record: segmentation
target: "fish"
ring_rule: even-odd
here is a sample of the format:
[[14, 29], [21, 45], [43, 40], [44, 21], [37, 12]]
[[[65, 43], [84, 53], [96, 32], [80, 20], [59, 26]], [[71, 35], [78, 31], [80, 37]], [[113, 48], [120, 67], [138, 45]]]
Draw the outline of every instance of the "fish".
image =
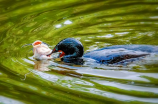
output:
[[49, 48], [48, 45], [43, 43], [42, 41], [38, 40], [32, 43], [33, 49], [33, 55], [34, 53], [33, 57], [34, 59], [39, 60], [44, 60], [53, 59], [52, 55], [47, 55], [50, 54], [52, 51], [53, 50]]

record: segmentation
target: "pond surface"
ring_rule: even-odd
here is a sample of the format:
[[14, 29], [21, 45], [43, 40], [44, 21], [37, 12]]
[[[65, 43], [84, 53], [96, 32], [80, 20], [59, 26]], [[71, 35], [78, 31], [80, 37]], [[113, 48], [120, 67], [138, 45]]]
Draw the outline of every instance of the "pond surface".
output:
[[132, 63], [130, 65], [121, 67], [101, 65], [70, 65], [52, 60], [48, 61], [35, 61], [33, 58], [32, 46], [22, 46], [26, 44], [32, 43], [36, 40], [40, 40], [48, 44], [52, 48], [60, 41], [65, 38], [72, 37], [81, 41], [84, 47], [85, 53], [97, 49], [113, 45], [132, 44], [139, 44], [158, 45], [158, 0], [130, 0], [132, 1], [123, 0], [120, 2], [116, 0], [48, 0], [0, 0], [0, 49], [0, 103], [5, 104], [50, 104], [71, 104], [75, 103], [84, 104], [90, 103], [95, 104], [158, 104], [158, 62], [156, 57], [149, 58], [148, 61]]

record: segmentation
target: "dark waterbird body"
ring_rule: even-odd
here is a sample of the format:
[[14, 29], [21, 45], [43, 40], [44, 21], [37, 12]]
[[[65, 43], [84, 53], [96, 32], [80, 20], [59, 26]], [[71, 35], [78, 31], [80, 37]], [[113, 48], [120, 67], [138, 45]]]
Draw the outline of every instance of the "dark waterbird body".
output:
[[83, 62], [83, 58], [89, 58], [94, 60], [98, 63], [107, 64], [122, 64], [129, 61], [132, 62], [136, 60], [138, 60], [143, 57], [151, 54], [152, 53], [158, 53], [158, 46], [146, 45], [119, 45], [111, 46], [96, 50], [86, 53], [83, 56], [84, 50], [83, 46], [81, 42], [73, 38], [66, 38], [61, 41], [56, 45], [51, 54], [56, 52], [60, 52], [59, 57], [61, 57], [61, 60], [67, 63], [71, 63], [82, 64]]

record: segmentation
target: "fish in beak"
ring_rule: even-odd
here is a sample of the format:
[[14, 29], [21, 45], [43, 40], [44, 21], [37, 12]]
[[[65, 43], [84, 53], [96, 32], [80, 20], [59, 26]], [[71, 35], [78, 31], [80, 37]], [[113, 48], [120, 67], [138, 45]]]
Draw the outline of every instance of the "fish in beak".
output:
[[38, 60], [43, 60], [52, 59], [52, 57], [53, 56], [49, 55], [52, 51], [48, 46], [48, 45], [45, 44], [41, 41], [38, 40], [36, 41], [33, 43], [32, 42], [34, 56], [33, 57]]

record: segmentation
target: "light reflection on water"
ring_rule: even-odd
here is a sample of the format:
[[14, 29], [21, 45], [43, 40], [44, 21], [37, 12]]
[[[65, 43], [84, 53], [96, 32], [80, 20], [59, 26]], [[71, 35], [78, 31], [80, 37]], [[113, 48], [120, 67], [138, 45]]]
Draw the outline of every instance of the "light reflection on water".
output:
[[2, 96], [0, 96], [0, 103], [7, 104], [25, 104], [21, 102], [19, 101], [17, 101], [13, 99], [12, 99]]
[[24, 1], [10, 1], [1, 0], [0, 25], [0, 48], [1, 46], [0, 55], [1, 68], [0, 75], [0, 102], [5, 104], [10, 103], [10, 104], [33, 103], [43, 104], [44, 103], [89, 103], [102, 104], [118, 103], [122, 104], [149, 103], [158, 103], [158, 69], [157, 71], [158, 63], [157, 55], [150, 56], [145, 58], [141, 61], [134, 62], [127, 66], [111, 66], [96, 64], [93, 60], [87, 59], [84, 65], [76, 65], [66, 64], [62, 62], [56, 62], [55, 60], [43, 61], [35, 61], [33, 58], [32, 46], [28, 46], [22, 47], [23, 45], [31, 43], [36, 40], [40, 40], [48, 44], [53, 48], [58, 42], [65, 38], [72, 37], [80, 40], [83, 44], [85, 53], [97, 49], [113, 45], [128, 44], [143, 44], [158, 45], [157, 38], [158, 40], [158, 18], [157, 14], [158, 10], [158, 2], [154, 0], [142, 1], [123, 1], [119, 2], [114, 0], [112, 1], [108, 0], [90, 1], [69, 0], [61, 1], [44, 1], [40, 0]]

